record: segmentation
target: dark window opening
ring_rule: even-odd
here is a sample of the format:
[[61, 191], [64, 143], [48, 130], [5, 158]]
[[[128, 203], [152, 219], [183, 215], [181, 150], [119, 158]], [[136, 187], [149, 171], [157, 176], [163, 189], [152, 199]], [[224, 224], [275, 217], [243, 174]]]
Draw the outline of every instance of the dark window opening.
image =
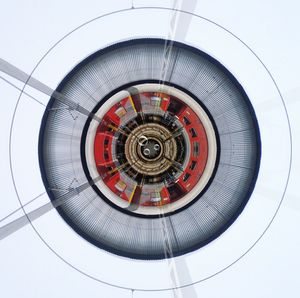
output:
[[183, 178], [184, 183], [185, 182], [189, 179], [191, 175], [188, 173], [186, 173]]
[[192, 170], [194, 170], [196, 166], [197, 162], [196, 161], [192, 161], [192, 162], [189, 168]]
[[199, 154], [199, 152], [200, 148], [198, 147], [200, 147], [198, 142], [194, 142], [193, 149], [194, 156], [198, 156]]
[[183, 118], [183, 123], [184, 121], [185, 125], [187, 125], [191, 124], [191, 121], [189, 119], [189, 117], [188, 119], [185, 115]]
[[183, 107], [183, 103], [182, 103], [174, 98], [171, 98], [169, 105], [167, 109], [170, 112], [176, 115], [177, 114], [179, 114]]
[[197, 137], [197, 134], [195, 129], [193, 128], [191, 128], [190, 131], [193, 138]]

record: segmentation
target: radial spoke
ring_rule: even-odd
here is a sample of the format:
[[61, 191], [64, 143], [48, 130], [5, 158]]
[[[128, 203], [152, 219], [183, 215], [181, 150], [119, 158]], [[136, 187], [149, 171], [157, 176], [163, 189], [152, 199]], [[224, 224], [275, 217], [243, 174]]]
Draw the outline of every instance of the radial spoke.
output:
[[184, 126], [180, 127], [173, 132], [172, 131], [172, 135], [169, 137], [165, 139], [164, 138], [164, 142], [166, 142], [172, 139], [173, 138], [177, 138], [180, 134], [181, 136], [183, 129], [184, 131], [184, 127], [182, 127]]
[[84, 115], [88, 117], [92, 117], [95, 121], [101, 122], [101, 119], [77, 103], [71, 100], [61, 93], [54, 90], [48, 86], [19, 69], [13, 65], [6, 61], [0, 58], [0, 71], [22, 82], [43, 93], [51, 97], [53, 97], [67, 106], [72, 110], [75, 110]]
[[0, 240], [4, 239], [13, 233], [17, 231], [29, 223], [39, 218], [50, 211], [54, 208], [56, 208], [60, 206], [80, 193], [96, 183], [101, 179], [99, 175], [98, 177], [89, 182], [87, 182], [75, 188], [70, 188], [70, 190], [65, 194], [53, 201], [51, 201], [26, 214], [11, 222], [0, 228]]
[[135, 110], [141, 120], [142, 123], [146, 122], [145, 121], [145, 117], [143, 111], [143, 107], [141, 101], [140, 94], [139, 90], [135, 87], [130, 87], [125, 90], [130, 94], [130, 96], [134, 110]]
[[0, 76], [0, 78], [8, 84], [15, 88], [16, 89], [22, 92], [22, 90], [24, 94], [32, 99], [38, 103], [44, 106], [45, 107], [46, 105], [34, 97], [28, 93], [24, 91], [20, 88], [11, 82], [4, 78], [5, 77]]
[[20, 207], [16, 209], [10, 213], [6, 216], [1, 219], [0, 222], [2, 222], [19, 211], [30, 204], [35, 201], [39, 198], [43, 196], [46, 192], [44, 192], [35, 197], [31, 200]]
[[130, 199], [130, 203], [128, 207], [126, 209], [130, 211], [135, 211], [139, 208], [140, 204], [140, 203], [142, 188], [140, 185], [137, 185], [134, 189]]

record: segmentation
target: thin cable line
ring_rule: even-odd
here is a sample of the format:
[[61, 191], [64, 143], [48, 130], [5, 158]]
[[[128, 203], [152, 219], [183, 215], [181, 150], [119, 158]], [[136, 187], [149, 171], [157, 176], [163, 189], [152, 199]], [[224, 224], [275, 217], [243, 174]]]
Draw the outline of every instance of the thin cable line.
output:
[[10, 213], [6, 216], [1, 219], [0, 220], [1, 223], [3, 221], [14, 214], [25, 207], [31, 203], [45, 194], [47, 192], [44, 192], [40, 194], [32, 199], [28, 202], [22, 205], [18, 208], [14, 210], [14, 211]]
[[26, 95], [30, 98], [34, 100], [36, 102], [40, 104], [45, 107], [46, 107], [46, 105], [40, 101], [38, 100], [28, 93], [24, 91], [22, 91], [24, 90], [18, 87], [14, 84], [6, 79], [4, 77], [0, 76], [1, 79], [10, 85], [15, 88], [19, 91], [20, 91]]
[[4, 59], [0, 58], [0, 71], [7, 74], [11, 77], [16, 79], [25, 84], [21, 90], [20, 97], [23, 93], [25, 94], [24, 90], [27, 85], [48, 96], [53, 97], [64, 105], [68, 106], [71, 110], [75, 110], [80, 113], [88, 117], [92, 117], [92, 118], [100, 123], [101, 119], [94, 114], [89, 111], [85, 108], [63, 94], [53, 89], [35, 78], [34, 79], [30, 73], [30, 75], [13, 65]]

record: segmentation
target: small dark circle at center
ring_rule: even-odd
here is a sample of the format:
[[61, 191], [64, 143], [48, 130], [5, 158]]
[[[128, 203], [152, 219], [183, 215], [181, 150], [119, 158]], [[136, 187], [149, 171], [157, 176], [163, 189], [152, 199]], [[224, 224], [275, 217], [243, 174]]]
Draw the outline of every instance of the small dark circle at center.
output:
[[153, 139], [148, 139], [148, 142], [147, 142], [141, 146], [141, 152], [143, 156], [144, 157], [148, 159], [153, 159], [159, 156], [161, 151], [161, 146], [159, 142]]

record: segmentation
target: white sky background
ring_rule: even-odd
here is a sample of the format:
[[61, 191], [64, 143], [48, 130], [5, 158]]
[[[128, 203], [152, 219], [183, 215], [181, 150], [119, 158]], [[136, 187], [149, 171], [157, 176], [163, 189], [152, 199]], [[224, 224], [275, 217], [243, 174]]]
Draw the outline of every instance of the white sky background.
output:
[[[286, 102], [293, 130], [293, 148], [294, 152], [292, 174], [286, 197], [276, 219], [264, 237], [253, 250], [236, 264], [221, 274], [194, 287], [199, 297], [213, 298], [220, 297], [297, 297], [300, 290], [298, 279], [300, 262], [299, 254], [300, 244], [299, 228], [300, 224], [300, 198], [298, 190], [298, 182], [300, 175], [300, 135], [300, 102], [299, 98], [300, 40], [299, 30], [300, 26], [299, 12], [300, 6], [298, 1], [263, 1], [259, 0], [245, 1], [235, 0], [229, 1], [199, 0], [196, 12], [224, 26], [245, 41], [260, 57], [267, 66], [276, 80]], [[63, 1], [19, 1], [13, 0], [2, 3], [0, 14], [0, 57], [29, 73], [40, 58], [56, 41], [71, 30], [84, 22], [107, 12], [131, 6], [131, 1]], [[56, 297], [86, 297], [90, 298], [131, 297], [130, 292], [105, 286], [85, 277], [62, 262], [41, 242], [29, 225], [0, 243], [0, 297]], [[1, 186], [0, 205], [0, 218], [19, 207], [9, 172], [8, 145], [10, 123], [19, 92], [0, 80], [1, 107], [0, 112], [0, 154], [1, 158], [0, 179]], [[152, 5], [169, 6], [172, 1], [150, 1], [138, 0], [134, 2], [136, 6]], [[172, 297], [170, 293], [150, 293], [136, 292], [133, 297]], [[24, 114], [24, 121], [31, 116]], [[115, 25], [122, 28], [122, 24]]]

